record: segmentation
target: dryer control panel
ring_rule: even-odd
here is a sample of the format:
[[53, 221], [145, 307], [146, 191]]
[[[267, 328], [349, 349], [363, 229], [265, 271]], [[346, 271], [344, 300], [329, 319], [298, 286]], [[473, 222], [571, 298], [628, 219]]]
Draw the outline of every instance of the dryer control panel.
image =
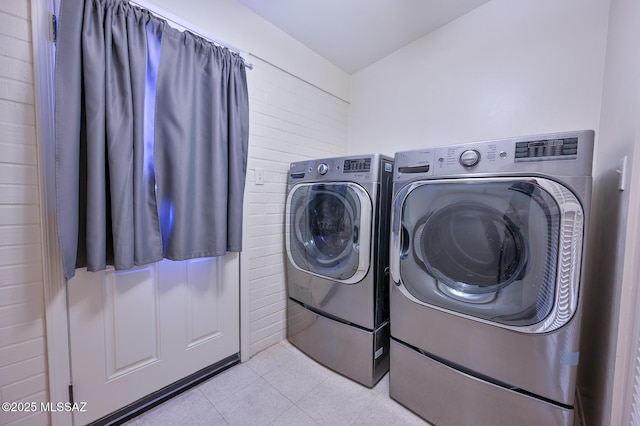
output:
[[587, 176], [591, 174], [594, 132], [590, 130], [523, 137], [430, 148], [396, 153], [395, 162], [394, 180], [411, 180], [421, 177], [438, 177], [494, 174], [499, 173], [538, 173], [558, 175]]
[[549, 160], [576, 159], [578, 152], [578, 137], [567, 137], [569, 138], [547, 139], [529, 141], [517, 142], [515, 146], [515, 161], [544, 161]]

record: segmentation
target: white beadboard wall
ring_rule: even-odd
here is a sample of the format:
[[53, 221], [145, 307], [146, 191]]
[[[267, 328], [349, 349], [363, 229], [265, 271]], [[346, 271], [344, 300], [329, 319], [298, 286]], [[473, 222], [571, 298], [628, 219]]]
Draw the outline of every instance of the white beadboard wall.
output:
[[[31, 402], [47, 401], [48, 397], [46, 369], [42, 262], [38, 168], [38, 158], [36, 144], [33, 67], [31, 39], [30, 2], [1, 0], [0, 5], [0, 402], [26, 401]], [[45, 425], [50, 422], [47, 413], [0, 412], [0, 425]]]
[[[286, 298], [285, 275], [284, 220], [287, 175], [290, 162], [345, 155], [347, 147], [348, 127], [348, 103], [333, 96], [285, 72], [254, 57], [249, 57], [255, 68], [247, 72], [250, 108], [250, 129], [248, 170], [245, 196], [244, 231], [244, 250], [241, 256], [241, 263], [246, 263], [242, 270], [248, 271], [248, 277], [242, 278], [243, 285], [249, 285], [250, 309], [250, 355], [254, 354], [286, 338]], [[255, 169], [263, 169], [264, 185], [256, 185]]]

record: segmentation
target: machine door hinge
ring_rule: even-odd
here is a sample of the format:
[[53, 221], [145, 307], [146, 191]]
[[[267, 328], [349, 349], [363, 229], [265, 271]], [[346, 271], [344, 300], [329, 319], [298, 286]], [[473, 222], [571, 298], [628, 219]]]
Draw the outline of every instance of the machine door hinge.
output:
[[68, 387], [69, 401], [73, 406], [74, 403], [73, 386], [73, 385], [71, 382]]
[[51, 16], [51, 25], [50, 34], [51, 40], [55, 43], [57, 42], [58, 28], [58, 22], [57, 17], [54, 13]]

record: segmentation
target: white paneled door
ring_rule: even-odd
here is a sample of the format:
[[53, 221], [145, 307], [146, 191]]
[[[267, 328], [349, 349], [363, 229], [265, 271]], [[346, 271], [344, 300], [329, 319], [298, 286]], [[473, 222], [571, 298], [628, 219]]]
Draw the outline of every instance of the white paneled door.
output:
[[233, 253], [220, 258], [207, 258], [176, 262], [168, 260], [126, 271], [107, 270], [102, 272], [90, 272], [78, 270], [76, 276], [68, 282], [71, 364], [74, 400], [83, 411], [74, 411], [74, 424], [79, 425], [98, 419], [178, 380], [239, 352], [239, 263], [237, 254]]

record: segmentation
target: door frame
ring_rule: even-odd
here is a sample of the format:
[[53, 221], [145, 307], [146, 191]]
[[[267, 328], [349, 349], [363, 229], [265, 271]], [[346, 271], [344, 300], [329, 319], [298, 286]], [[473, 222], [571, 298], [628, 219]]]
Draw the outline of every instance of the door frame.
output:
[[[72, 382], [69, 344], [70, 340], [66, 282], [62, 267], [62, 257], [57, 235], [55, 168], [55, 121], [54, 82], [55, 46], [52, 41], [53, 36], [52, 14], [58, 16], [60, 0], [31, 0], [31, 16], [34, 81], [34, 98], [36, 114], [36, 132], [40, 194], [40, 211], [43, 269], [48, 389], [48, 400], [54, 403], [70, 401], [69, 388]], [[240, 292], [240, 354], [242, 363], [250, 358], [249, 303], [249, 293], [246, 281], [248, 274], [240, 252], [239, 256]], [[62, 426], [73, 424], [72, 413], [64, 411], [51, 412], [50, 421], [52, 426]]]
[[[53, 0], [31, 0], [32, 45], [33, 55], [36, 120], [36, 132], [39, 166], [40, 206], [43, 270], [48, 383], [49, 402], [69, 402], [69, 387], [71, 380], [67, 304], [66, 282], [62, 268], [60, 248], [57, 242], [55, 203], [55, 158], [54, 77], [55, 49], [52, 39], [52, 15], [59, 1]], [[72, 416], [70, 412], [59, 411], [51, 414], [50, 419], [52, 426], [72, 424]]]

